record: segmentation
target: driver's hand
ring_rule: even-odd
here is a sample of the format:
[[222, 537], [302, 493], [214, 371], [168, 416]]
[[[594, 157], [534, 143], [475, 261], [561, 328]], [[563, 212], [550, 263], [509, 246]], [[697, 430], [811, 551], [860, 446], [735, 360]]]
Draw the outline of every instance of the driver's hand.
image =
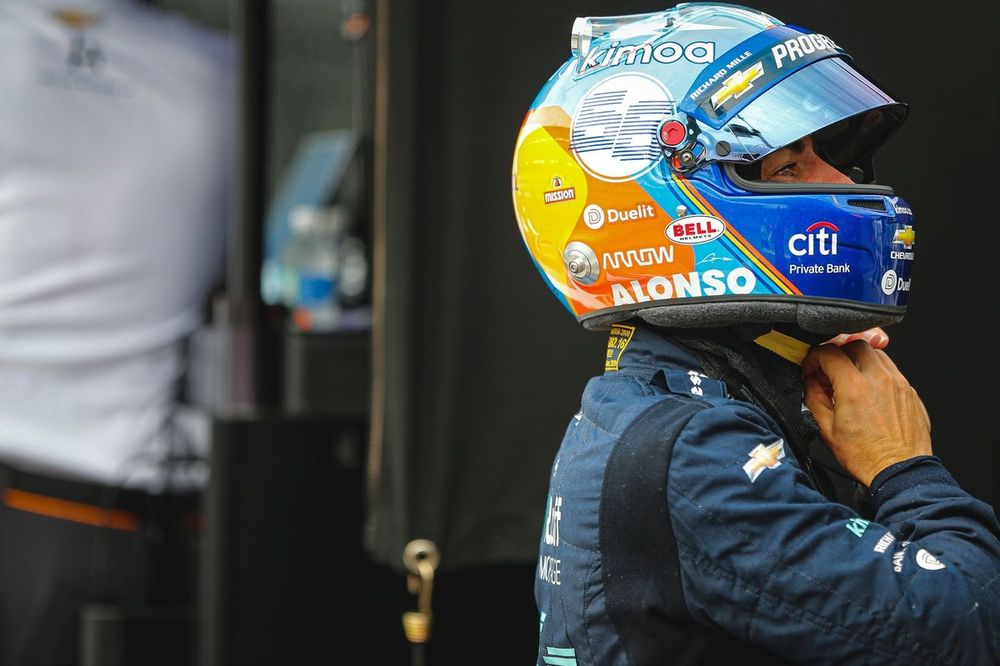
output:
[[819, 426], [821, 439], [827, 444], [843, 467], [856, 479], [867, 487], [880, 471], [893, 464], [918, 456], [932, 454], [929, 417], [917, 393], [887, 355], [864, 340], [855, 340], [844, 345], [826, 344], [811, 349], [802, 364], [805, 387], [804, 402], [814, 415]]

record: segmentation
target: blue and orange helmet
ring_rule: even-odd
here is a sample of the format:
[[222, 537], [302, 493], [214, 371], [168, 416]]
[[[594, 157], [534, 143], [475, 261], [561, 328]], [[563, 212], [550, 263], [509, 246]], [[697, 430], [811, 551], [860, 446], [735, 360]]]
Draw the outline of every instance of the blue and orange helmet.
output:
[[[577, 19], [572, 29], [571, 56], [542, 87], [526, 117], [516, 143], [513, 168], [513, 200], [520, 231], [540, 274], [564, 306], [587, 328], [600, 329], [633, 316], [667, 327], [718, 327], [750, 322], [789, 323], [816, 334], [851, 332], [899, 321], [905, 313], [915, 242], [911, 209], [890, 187], [875, 183], [874, 154], [904, 121], [908, 108], [874, 83], [830, 37], [786, 24], [761, 12], [733, 5], [698, 2], [643, 15]], [[758, 178], [762, 158], [810, 135], [818, 155], [851, 179], [851, 183], [775, 183]]]

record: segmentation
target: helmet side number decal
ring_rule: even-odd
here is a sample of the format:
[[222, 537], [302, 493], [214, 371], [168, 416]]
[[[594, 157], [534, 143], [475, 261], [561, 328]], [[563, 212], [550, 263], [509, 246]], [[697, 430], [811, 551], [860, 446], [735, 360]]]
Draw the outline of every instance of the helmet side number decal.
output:
[[662, 152], [657, 139], [658, 127], [664, 117], [676, 112], [676, 101], [663, 84], [648, 76], [637, 74], [624, 74], [603, 80], [588, 91], [581, 101], [572, 120], [570, 143], [570, 149], [580, 165], [591, 175], [603, 181], [616, 182], [634, 179], [649, 170], [662, 159]]

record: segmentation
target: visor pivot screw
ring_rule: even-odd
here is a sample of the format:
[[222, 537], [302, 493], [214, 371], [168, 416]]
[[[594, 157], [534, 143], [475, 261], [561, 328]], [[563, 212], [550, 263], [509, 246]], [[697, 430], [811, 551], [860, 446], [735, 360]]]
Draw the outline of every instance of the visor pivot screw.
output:
[[675, 118], [671, 118], [661, 123], [658, 134], [660, 143], [664, 146], [670, 148], [676, 148], [687, 142], [689, 132], [687, 127], [679, 120]]
[[564, 252], [564, 262], [571, 277], [575, 282], [584, 285], [590, 285], [597, 281], [600, 275], [600, 269], [596, 254], [588, 245], [575, 240], [567, 245]]
[[687, 166], [691, 165], [694, 161], [694, 156], [690, 150], [685, 150], [679, 153], [679, 159], [682, 166]]
[[684, 205], [678, 205], [675, 212], [676, 212], [676, 218], [683, 217], [687, 214], [687, 207]]
[[731, 152], [731, 147], [729, 143], [725, 141], [719, 141], [716, 145], [716, 154], [721, 157], [727, 157]]

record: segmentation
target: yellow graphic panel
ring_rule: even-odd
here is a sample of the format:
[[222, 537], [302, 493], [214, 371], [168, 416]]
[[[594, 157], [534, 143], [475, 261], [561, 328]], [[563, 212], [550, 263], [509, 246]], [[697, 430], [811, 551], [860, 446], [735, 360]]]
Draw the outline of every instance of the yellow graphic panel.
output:
[[516, 149], [514, 171], [514, 205], [521, 232], [531, 254], [553, 285], [560, 286], [565, 282], [566, 276], [562, 257], [565, 246], [581, 214], [587, 198], [587, 181], [584, 172], [569, 152], [569, 116], [556, 106], [532, 112], [527, 120]]

